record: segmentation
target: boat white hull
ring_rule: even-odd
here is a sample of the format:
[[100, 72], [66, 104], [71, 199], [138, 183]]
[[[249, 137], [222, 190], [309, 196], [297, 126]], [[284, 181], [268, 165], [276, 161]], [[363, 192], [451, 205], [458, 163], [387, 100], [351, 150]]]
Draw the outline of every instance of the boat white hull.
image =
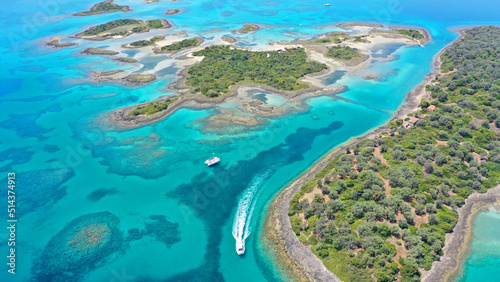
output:
[[236, 244], [236, 251], [238, 255], [243, 255], [245, 251], [245, 246], [243, 242], [241, 241], [237, 241]]
[[205, 163], [208, 167], [212, 166], [220, 162], [220, 158], [216, 157], [213, 157], [213, 158], [206, 160]]

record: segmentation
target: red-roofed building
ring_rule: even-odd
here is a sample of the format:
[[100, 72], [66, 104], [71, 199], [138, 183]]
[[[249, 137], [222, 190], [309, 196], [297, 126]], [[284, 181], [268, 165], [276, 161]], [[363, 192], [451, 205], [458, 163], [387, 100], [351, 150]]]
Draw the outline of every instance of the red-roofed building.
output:
[[436, 107], [435, 105], [430, 105], [430, 106], [426, 108], [429, 110], [433, 111], [437, 108]]

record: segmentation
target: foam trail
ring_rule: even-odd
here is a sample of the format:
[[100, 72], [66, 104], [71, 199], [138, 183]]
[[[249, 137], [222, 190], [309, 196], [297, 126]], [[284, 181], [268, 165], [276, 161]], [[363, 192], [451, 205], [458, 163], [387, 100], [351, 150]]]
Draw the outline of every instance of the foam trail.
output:
[[260, 188], [265, 180], [269, 177], [273, 169], [273, 167], [265, 172], [254, 177], [249, 185], [243, 193], [243, 197], [239, 200], [238, 208], [234, 218], [232, 234], [236, 241], [240, 241], [244, 243], [244, 241], [250, 234], [250, 222], [251, 218], [255, 205], [255, 200]]

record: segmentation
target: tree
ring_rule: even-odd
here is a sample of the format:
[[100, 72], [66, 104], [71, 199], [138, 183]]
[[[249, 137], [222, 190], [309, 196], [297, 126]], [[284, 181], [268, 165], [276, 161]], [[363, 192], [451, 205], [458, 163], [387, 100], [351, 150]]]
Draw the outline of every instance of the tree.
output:
[[358, 227], [358, 231], [361, 236], [372, 236], [377, 227], [376, 224], [377, 223], [364, 221]]
[[394, 150], [392, 154], [392, 158], [395, 160], [405, 161], [407, 157], [405, 152], [401, 150]]
[[351, 207], [351, 211], [353, 215], [357, 218], [362, 218], [364, 214], [364, 208], [362, 203], [361, 202], [357, 202]]
[[472, 137], [470, 128], [466, 127], [462, 127], [460, 128], [459, 128], [458, 132], [461, 136], [466, 137]]
[[325, 213], [328, 219], [331, 220], [335, 219], [335, 211], [331, 206], [327, 206], [326, 211], [325, 209]]
[[400, 220], [399, 218], [399, 227], [402, 229], [406, 229], [408, 227], [408, 223], [406, 219], [405, 218], [401, 218]]
[[315, 194], [313, 199], [313, 203], [323, 203], [325, 200], [322, 194]]
[[400, 236], [400, 228], [396, 225], [391, 225], [391, 232], [394, 237], [399, 238]]
[[419, 204], [415, 205], [415, 212], [417, 215], [421, 215], [425, 214], [425, 206], [422, 204]]
[[425, 172], [429, 173], [430, 174], [434, 172], [434, 167], [432, 163], [433, 162], [427, 162], [424, 164], [424, 168]]
[[401, 276], [404, 278], [414, 278], [418, 276], [420, 276], [420, 272], [419, 272], [417, 263], [416, 263], [415, 259], [410, 258], [406, 258], [404, 261], [404, 263], [401, 269]]
[[436, 213], [436, 209], [434, 204], [430, 203], [429, 203], [427, 204], [426, 205], [426, 210], [428, 214], [431, 214]]
[[392, 233], [391, 226], [384, 222], [383, 223], [379, 223], [377, 226], [377, 233], [378, 233], [383, 237], [388, 237], [392, 235]]
[[413, 192], [410, 188], [406, 188], [406, 187], [399, 190], [399, 193], [404, 201], [410, 202], [412, 200], [413, 196]]
[[314, 216], [312, 216], [307, 220], [308, 224], [308, 228], [311, 230], [314, 230], [315, 229], [318, 222], [318, 218], [315, 214]]
[[445, 92], [443, 92], [438, 95], [438, 100], [441, 102], [446, 102], [448, 99], [448, 94]]
[[446, 164], [448, 162], [447, 158], [444, 154], [440, 153], [437, 153], [435, 157], [435, 161], [438, 166], [442, 166]]
[[439, 223], [439, 219], [436, 215], [432, 214], [430, 215], [429, 215], [428, 219], [430, 224], [433, 225], [435, 225]]
[[404, 213], [405, 218], [409, 224], [413, 225], [414, 223], [414, 215], [410, 212], [409, 211]]
[[423, 98], [420, 103], [419, 107], [424, 108], [426, 108], [430, 106], [430, 102], [428, 98]]

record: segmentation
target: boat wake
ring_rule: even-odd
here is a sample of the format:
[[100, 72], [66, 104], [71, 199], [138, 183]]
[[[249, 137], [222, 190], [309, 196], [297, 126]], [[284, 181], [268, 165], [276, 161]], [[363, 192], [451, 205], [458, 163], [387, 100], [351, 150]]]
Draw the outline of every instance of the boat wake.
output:
[[238, 208], [234, 218], [232, 234], [236, 241], [236, 250], [239, 255], [243, 254], [245, 250], [245, 239], [250, 235], [251, 231], [250, 226], [250, 222], [254, 208], [257, 196], [259, 189], [267, 178], [271, 175], [272, 169], [270, 169], [265, 172], [254, 177], [251, 182], [248, 186], [243, 193], [243, 197], [239, 200]]

